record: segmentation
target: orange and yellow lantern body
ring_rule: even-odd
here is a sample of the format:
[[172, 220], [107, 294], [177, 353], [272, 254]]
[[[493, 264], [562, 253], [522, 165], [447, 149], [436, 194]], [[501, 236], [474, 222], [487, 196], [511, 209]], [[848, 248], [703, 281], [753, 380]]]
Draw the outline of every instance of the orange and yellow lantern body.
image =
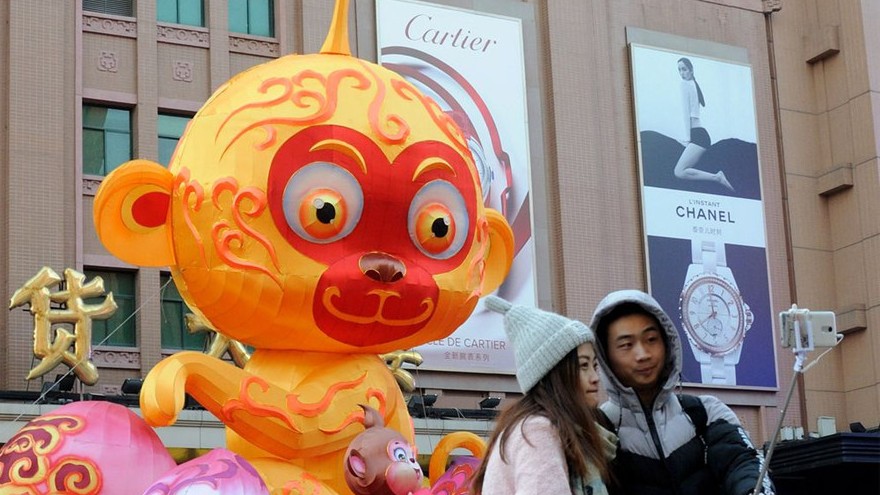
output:
[[439, 106], [394, 72], [348, 55], [344, 41], [347, 1], [338, 2], [330, 35], [321, 54], [286, 56], [242, 72], [220, 87], [190, 122], [168, 168], [141, 159], [127, 163], [106, 177], [95, 199], [95, 222], [101, 242], [116, 256], [136, 265], [169, 267], [177, 287], [191, 309], [222, 334], [256, 349], [243, 370], [202, 354], [183, 351], [164, 360], [148, 374], [140, 402], [146, 421], [156, 426], [173, 424], [188, 392], [228, 426], [228, 448], [255, 466], [272, 490], [294, 487], [349, 493], [339, 472], [347, 445], [363, 428], [362, 403], [381, 411], [386, 424], [413, 440], [412, 425], [396, 382], [377, 354], [415, 346], [450, 335], [471, 313], [480, 295], [494, 290], [504, 278], [512, 260], [513, 238], [501, 214], [482, 205], [478, 174], [460, 130]]

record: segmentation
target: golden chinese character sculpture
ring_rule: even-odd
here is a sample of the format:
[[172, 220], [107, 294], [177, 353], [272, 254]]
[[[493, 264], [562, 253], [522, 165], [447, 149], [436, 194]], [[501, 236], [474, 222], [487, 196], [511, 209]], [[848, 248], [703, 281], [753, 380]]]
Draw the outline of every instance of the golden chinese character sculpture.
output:
[[[34, 355], [42, 360], [27, 375], [28, 380], [43, 376], [62, 363], [70, 366], [78, 378], [86, 385], [94, 385], [98, 380], [98, 372], [91, 360], [92, 319], [102, 320], [111, 317], [118, 307], [110, 293], [101, 304], [87, 304], [82, 300], [104, 295], [103, 279], [96, 277], [85, 285], [85, 275], [69, 268], [64, 271], [65, 289], [54, 292], [49, 291], [63, 281], [55, 271], [48, 267], [44, 267], [14, 293], [10, 301], [9, 310], [29, 303], [34, 320]], [[73, 333], [59, 325], [73, 325]], [[52, 302], [59, 306], [52, 308]]]
[[244, 345], [219, 333], [206, 322], [194, 314], [190, 313], [185, 316], [185, 320], [187, 329], [191, 334], [206, 333], [208, 334], [209, 347], [205, 353], [210, 356], [220, 359], [222, 359], [224, 355], [228, 354], [237, 367], [244, 368], [250, 358], [250, 354]]

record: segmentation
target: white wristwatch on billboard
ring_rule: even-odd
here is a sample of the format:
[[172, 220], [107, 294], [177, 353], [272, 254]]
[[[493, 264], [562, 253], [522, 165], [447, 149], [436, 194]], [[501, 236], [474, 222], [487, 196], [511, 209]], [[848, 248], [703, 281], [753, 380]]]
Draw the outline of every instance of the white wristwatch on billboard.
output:
[[694, 239], [692, 243], [692, 263], [689, 265], [680, 299], [680, 314], [682, 325], [693, 353], [701, 368], [701, 383], [736, 385], [736, 367], [739, 362], [744, 338], [753, 323], [753, 314], [741, 296], [732, 272], [726, 262], [726, 249], [723, 242]]

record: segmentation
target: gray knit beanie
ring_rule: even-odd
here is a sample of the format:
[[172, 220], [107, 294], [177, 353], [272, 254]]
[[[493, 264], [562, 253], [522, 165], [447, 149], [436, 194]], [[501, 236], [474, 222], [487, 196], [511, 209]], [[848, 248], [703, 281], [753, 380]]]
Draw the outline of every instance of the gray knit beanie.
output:
[[488, 296], [485, 300], [486, 307], [504, 315], [504, 328], [514, 348], [517, 369], [516, 376], [523, 393], [527, 392], [571, 351], [582, 344], [595, 341], [594, 335], [590, 329], [582, 323], [557, 314], [536, 308], [513, 304], [496, 296]]

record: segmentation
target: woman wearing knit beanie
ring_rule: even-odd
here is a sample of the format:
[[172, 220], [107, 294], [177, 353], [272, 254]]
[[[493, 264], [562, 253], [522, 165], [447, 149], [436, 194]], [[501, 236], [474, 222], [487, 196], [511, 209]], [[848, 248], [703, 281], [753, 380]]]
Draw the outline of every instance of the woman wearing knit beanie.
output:
[[524, 395], [520, 400], [503, 411], [499, 417], [484, 460], [474, 477], [473, 490], [474, 495], [549, 494], [606, 495], [607, 459], [613, 457], [616, 440], [615, 436], [595, 423], [594, 411], [598, 403], [598, 364], [593, 347], [595, 339], [591, 330], [582, 323], [557, 314], [530, 307], [515, 305], [490, 295], [486, 300], [487, 307], [504, 315], [505, 330], [514, 348], [517, 367], [516, 376]]

